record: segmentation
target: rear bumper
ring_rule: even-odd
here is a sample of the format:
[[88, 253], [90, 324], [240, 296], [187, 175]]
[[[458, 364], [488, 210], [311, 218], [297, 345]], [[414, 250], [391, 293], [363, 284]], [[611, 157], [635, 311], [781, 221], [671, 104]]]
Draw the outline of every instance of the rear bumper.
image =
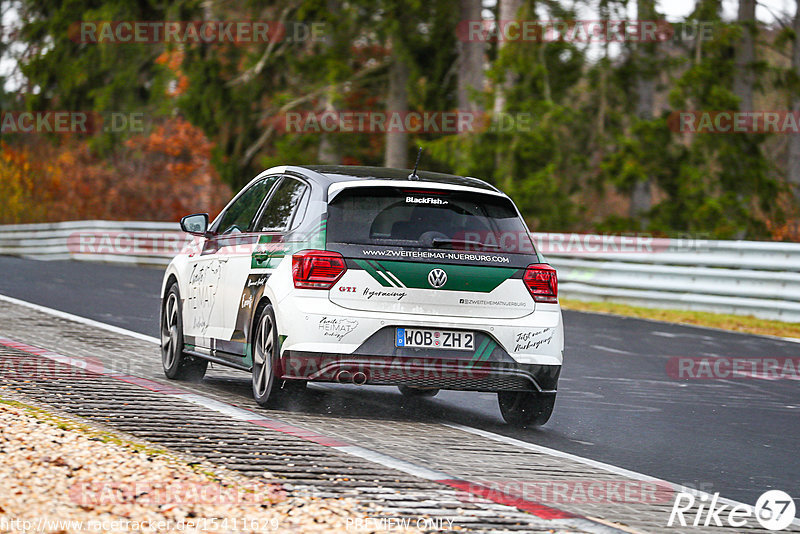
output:
[[282, 379], [379, 385], [401, 385], [425, 388], [478, 391], [525, 391], [556, 392], [561, 365], [522, 364], [509, 361], [482, 361], [424, 356], [405, 357], [393, 356], [341, 355], [308, 352], [284, 351], [281, 363]]
[[282, 350], [286, 352], [393, 357], [425, 356], [426, 354], [395, 347], [395, 329], [399, 327], [464, 331], [476, 333], [476, 350], [481, 347], [482, 339], [491, 338], [492, 351], [471, 355], [463, 352], [447, 354], [440, 350], [434, 356], [438, 358], [463, 357], [492, 361], [500, 359], [522, 364], [560, 366], [563, 361], [563, 324], [559, 304], [539, 303], [535, 312], [523, 318], [513, 319], [451, 317], [444, 315], [428, 315], [347, 310], [333, 303], [319, 291], [307, 290], [294, 290], [292, 296], [281, 300], [275, 308], [279, 334], [283, 337]]

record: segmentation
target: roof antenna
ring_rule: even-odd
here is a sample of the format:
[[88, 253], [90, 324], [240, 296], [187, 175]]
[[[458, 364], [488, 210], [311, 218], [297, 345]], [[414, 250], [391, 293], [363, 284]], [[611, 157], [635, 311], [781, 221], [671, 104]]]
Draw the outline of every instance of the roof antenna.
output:
[[418, 155], [416, 161], [415, 166], [411, 174], [408, 175], [407, 179], [410, 180], [419, 180], [419, 176], [417, 174], [417, 170], [423, 148], [420, 146], [418, 151]]

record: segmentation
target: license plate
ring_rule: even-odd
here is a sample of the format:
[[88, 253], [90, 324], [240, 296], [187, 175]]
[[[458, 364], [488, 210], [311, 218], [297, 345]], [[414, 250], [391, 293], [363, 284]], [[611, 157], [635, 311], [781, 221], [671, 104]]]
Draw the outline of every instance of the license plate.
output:
[[407, 347], [441, 349], [470, 350], [474, 350], [474, 333], [470, 332], [423, 329], [397, 328], [395, 341], [396, 347]]

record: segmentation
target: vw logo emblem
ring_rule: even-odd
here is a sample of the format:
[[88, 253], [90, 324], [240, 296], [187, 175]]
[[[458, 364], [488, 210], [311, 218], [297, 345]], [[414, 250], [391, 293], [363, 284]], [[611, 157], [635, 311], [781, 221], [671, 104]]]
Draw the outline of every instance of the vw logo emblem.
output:
[[439, 268], [437, 268], [430, 271], [428, 275], [428, 281], [430, 285], [434, 288], [438, 289], [442, 287], [446, 284], [447, 280], [447, 275], [445, 271]]

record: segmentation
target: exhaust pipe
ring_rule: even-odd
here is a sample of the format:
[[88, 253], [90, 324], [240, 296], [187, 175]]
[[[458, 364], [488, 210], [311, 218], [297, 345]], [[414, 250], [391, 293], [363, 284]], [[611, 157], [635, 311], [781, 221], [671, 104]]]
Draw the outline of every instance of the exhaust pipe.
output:
[[336, 377], [336, 381], [340, 383], [349, 383], [353, 381], [353, 377], [350, 371], [346, 370], [342, 370], [337, 373]]
[[354, 384], [358, 385], [362, 385], [366, 383], [367, 381], [367, 375], [363, 372], [356, 372], [353, 376], [352, 380]]

